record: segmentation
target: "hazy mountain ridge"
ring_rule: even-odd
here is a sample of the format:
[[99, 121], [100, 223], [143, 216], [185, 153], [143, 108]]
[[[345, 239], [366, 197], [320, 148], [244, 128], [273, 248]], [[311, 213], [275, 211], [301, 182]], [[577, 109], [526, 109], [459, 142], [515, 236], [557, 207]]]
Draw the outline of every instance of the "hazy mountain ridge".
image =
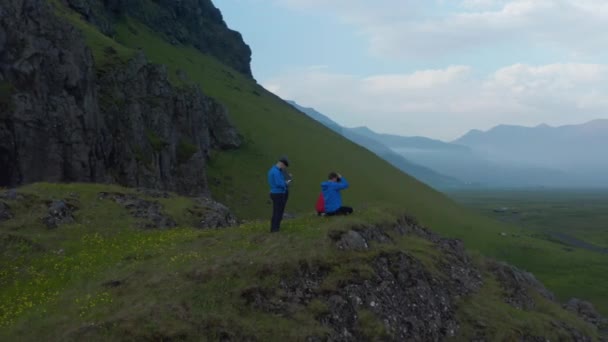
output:
[[301, 112], [307, 115], [317, 121], [323, 124], [327, 127], [339, 133], [343, 133], [344, 128], [339, 124], [331, 119], [327, 116], [319, 112], [313, 108], [301, 106], [294, 101], [289, 100], [285, 101]]
[[598, 186], [608, 186], [608, 159], [604, 157], [604, 149], [608, 142], [608, 119], [599, 119], [578, 125], [569, 125], [554, 127], [547, 125], [542, 125], [531, 127], [508, 125], [500, 125], [486, 131], [473, 130], [453, 142], [469, 147], [477, 153], [491, 161], [506, 164], [553, 169], [565, 173], [562, 185], [567, 186], [571, 183], [575, 185]]
[[445, 150], [450, 150], [467, 151], [470, 149], [465, 146], [451, 143], [447, 143], [439, 140], [418, 136], [408, 137], [397, 135], [377, 133], [367, 127], [357, 127], [348, 129], [359, 134], [371, 137], [381, 142], [391, 148], [403, 148], [422, 149]]
[[[366, 127], [348, 128], [342, 126], [327, 116], [312, 108], [301, 106], [294, 101], [286, 101], [295, 108], [355, 143], [366, 148], [404, 172], [427, 184], [437, 188], [456, 187], [465, 186], [461, 182], [454, 178], [446, 176], [428, 168], [410, 161], [394, 151], [381, 140], [378, 135]], [[397, 139], [402, 137], [386, 135], [386, 140], [393, 141], [398, 145], [401, 140], [406, 140], [409, 138]], [[433, 143], [444, 143], [425, 138], [421, 138], [423, 142], [428, 143], [427, 140]]]
[[[603, 148], [608, 142], [608, 120], [599, 119], [580, 125], [571, 125], [556, 127], [545, 125], [530, 127], [511, 125], [499, 125], [485, 132], [480, 130], [472, 130], [462, 137], [452, 142], [445, 142], [424, 137], [409, 137], [375, 132], [367, 127], [346, 128], [340, 125], [327, 116], [311, 108], [302, 107], [291, 101], [296, 108], [335, 131], [372, 151], [401, 169], [430, 184], [440, 187], [445, 184], [452, 186], [513, 187], [577, 187], [608, 186], [608, 160], [601, 157]], [[453, 182], [437, 181], [436, 175], [453, 180]]]

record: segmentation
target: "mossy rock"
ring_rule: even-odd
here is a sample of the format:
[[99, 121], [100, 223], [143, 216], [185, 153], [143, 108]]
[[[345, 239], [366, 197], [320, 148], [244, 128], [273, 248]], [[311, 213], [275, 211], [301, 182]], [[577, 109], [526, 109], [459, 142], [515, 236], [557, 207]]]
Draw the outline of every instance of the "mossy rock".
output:
[[177, 147], [177, 154], [178, 162], [181, 164], [188, 162], [192, 157], [193, 155], [199, 151], [199, 148], [195, 145], [187, 141], [183, 140], [181, 140]]
[[149, 129], [147, 129], [145, 133], [148, 140], [148, 141], [152, 147], [155, 152], [159, 152], [166, 148], [169, 144], [153, 131]]

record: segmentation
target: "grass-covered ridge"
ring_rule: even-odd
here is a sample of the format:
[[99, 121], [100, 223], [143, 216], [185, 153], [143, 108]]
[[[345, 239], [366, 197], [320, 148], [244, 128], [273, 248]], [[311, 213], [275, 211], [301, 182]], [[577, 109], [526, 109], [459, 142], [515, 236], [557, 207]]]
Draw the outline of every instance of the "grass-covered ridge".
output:
[[[387, 231], [393, 241], [389, 244], [371, 243], [370, 248], [362, 251], [339, 250], [331, 237], [337, 233], [360, 227], [386, 227], [394, 225], [400, 215], [400, 211], [368, 209], [356, 217], [327, 219], [309, 215], [286, 221], [280, 234], [268, 234], [267, 222], [251, 221], [238, 227], [216, 230], [197, 230], [180, 223], [181, 228], [150, 231], [136, 228], [137, 220], [129, 215], [128, 210], [98, 194], [109, 191], [132, 194], [161, 203], [165, 212], [179, 220], [193, 203], [191, 199], [174, 196], [167, 198], [149, 198], [135, 190], [99, 185], [64, 185], [36, 184], [20, 189], [18, 200], [6, 200], [16, 217], [0, 225], [0, 271], [0, 340], [101, 340], [159, 339], [213, 340], [228, 336], [235, 338], [254, 336], [261, 340], [302, 340], [308, 336], [325, 336], [327, 329], [317, 318], [329, 309], [325, 293], [337, 291], [348, 282], [361, 282], [378, 276], [369, 262], [381, 255], [404, 253], [421, 263], [433, 278], [447, 277], [441, 270], [445, 255], [434, 243], [414, 235], [400, 235]], [[566, 330], [549, 328], [556, 318], [591, 336], [598, 336], [593, 328], [555, 304], [539, 299], [536, 310], [515, 309], [502, 302], [502, 293], [495, 281], [486, 275], [484, 288], [476, 295], [461, 299], [458, 315], [462, 327], [457, 336], [469, 339], [479, 321], [487, 323], [486, 338], [516, 338], [525, 334], [545, 336], [555, 340], [568, 336]], [[281, 280], [303, 268], [321, 267], [326, 273], [314, 299], [305, 305], [290, 306], [288, 317], [261, 310], [244, 299], [251, 290], [280, 288]], [[49, 230], [41, 223], [50, 200], [67, 199], [76, 206], [75, 222]], [[358, 326], [363, 335], [373, 339], [388, 335], [381, 320], [370, 309], [361, 309]], [[479, 267], [483, 267], [483, 258], [478, 258]], [[489, 318], [502, 318], [499, 324]]]
[[608, 273], [608, 265], [595, 254], [581, 250], [565, 251], [562, 245], [546, 241], [529, 233], [469, 212], [433, 190], [402, 173], [366, 150], [357, 146], [302, 114], [246, 77], [192, 47], [171, 45], [151, 29], [127, 17], [117, 28], [117, 35], [112, 39], [102, 35], [79, 17], [68, 11], [66, 17], [82, 30], [94, 53], [97, 66], [103, 69], [116, 56], [108, 53], [108, 46], [119, 52], [118, 56], [126, 56], [140, 48], [152, 62], [166, 65], [175, 84], [182, 82], [177, 71], [183, 71], [192, 83], [198, 84], [206, 94], [215, 98], [228, 107], [231, 118], [244, 138], [244, 146], [239, 150], [214, 155], [209, 166], [210, 183], [215, 198], [228, 205], [242, 218], [266, 218], [270, 211], [266, 182], [266, 172], [278, 156], [285, 153], [290, 157], [295, 178], [287, 211], [304, 213], [311, 212], [319, 189], [319, 184], [330, 170], [341, 171], [353, 185], [344, 195], [345, 201], [359, 209], [392, 206], [404, 209], [424, 224], [445, 235], [463, 239], [468, 247], [479, 251], [486, 255], [510, 262], [535, 274], [563, 300], [574, 296], [593, 301], [604, 313], [608, 313], [608, 291], [602, 282], [595, 281]]

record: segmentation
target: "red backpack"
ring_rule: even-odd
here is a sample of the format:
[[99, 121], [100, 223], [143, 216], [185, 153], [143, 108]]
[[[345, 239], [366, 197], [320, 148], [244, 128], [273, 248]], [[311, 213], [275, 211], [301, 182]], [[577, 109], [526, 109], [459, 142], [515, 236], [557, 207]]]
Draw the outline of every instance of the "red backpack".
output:
[[315, 207], [318, 214], [324, 213], [325, 211], [325, 203], [323, 195], [321, 192], [317, 200], [316, 205]]

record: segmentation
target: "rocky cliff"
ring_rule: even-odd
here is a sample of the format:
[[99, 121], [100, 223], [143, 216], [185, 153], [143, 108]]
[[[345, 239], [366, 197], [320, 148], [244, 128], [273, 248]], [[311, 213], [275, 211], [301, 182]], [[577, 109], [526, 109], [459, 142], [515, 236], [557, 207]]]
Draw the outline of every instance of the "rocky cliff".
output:
[[211, 0], [81, 0], [66, 0], [65, 2], [73, 9], [83, 15], [85, 19], [97, 26], [105, 34], [112, 37], [115, 23], [125, 16], [134, 18], [158, 32], [162, 33], [167, 40], [174, 44], [192, 45], [203, 52], [211, 55], [242, 73], [251, 76], [250, 62], [251, 58], [251, 51], [248, 45], [244, 42], [240, 33], [229, 29], [223, 19], [221, 12], [212, 4]]
[[[183, 85], [178, 88], [169, 81], [165, 67], [148, 63], [141, 52], [128, 62], [105, 66], [103, 73], [96, 73], [93, 58], [79, 31], [56, 16], [46, 2], [41, 0], [9, 0], [0, 9], [0, 170], [0, 186], [12, 186], [39, 181], [62, 182], [114, 182], [124, 185], [170, 190], [190, 195], [207, 193], [205, 166], [211, 149], [237, 148], [240, 143], [237, 131], [229, 124], [225, 107], [205, 96], [196, 86]], [[107, 54], [116, 53], [110, 49]]]

